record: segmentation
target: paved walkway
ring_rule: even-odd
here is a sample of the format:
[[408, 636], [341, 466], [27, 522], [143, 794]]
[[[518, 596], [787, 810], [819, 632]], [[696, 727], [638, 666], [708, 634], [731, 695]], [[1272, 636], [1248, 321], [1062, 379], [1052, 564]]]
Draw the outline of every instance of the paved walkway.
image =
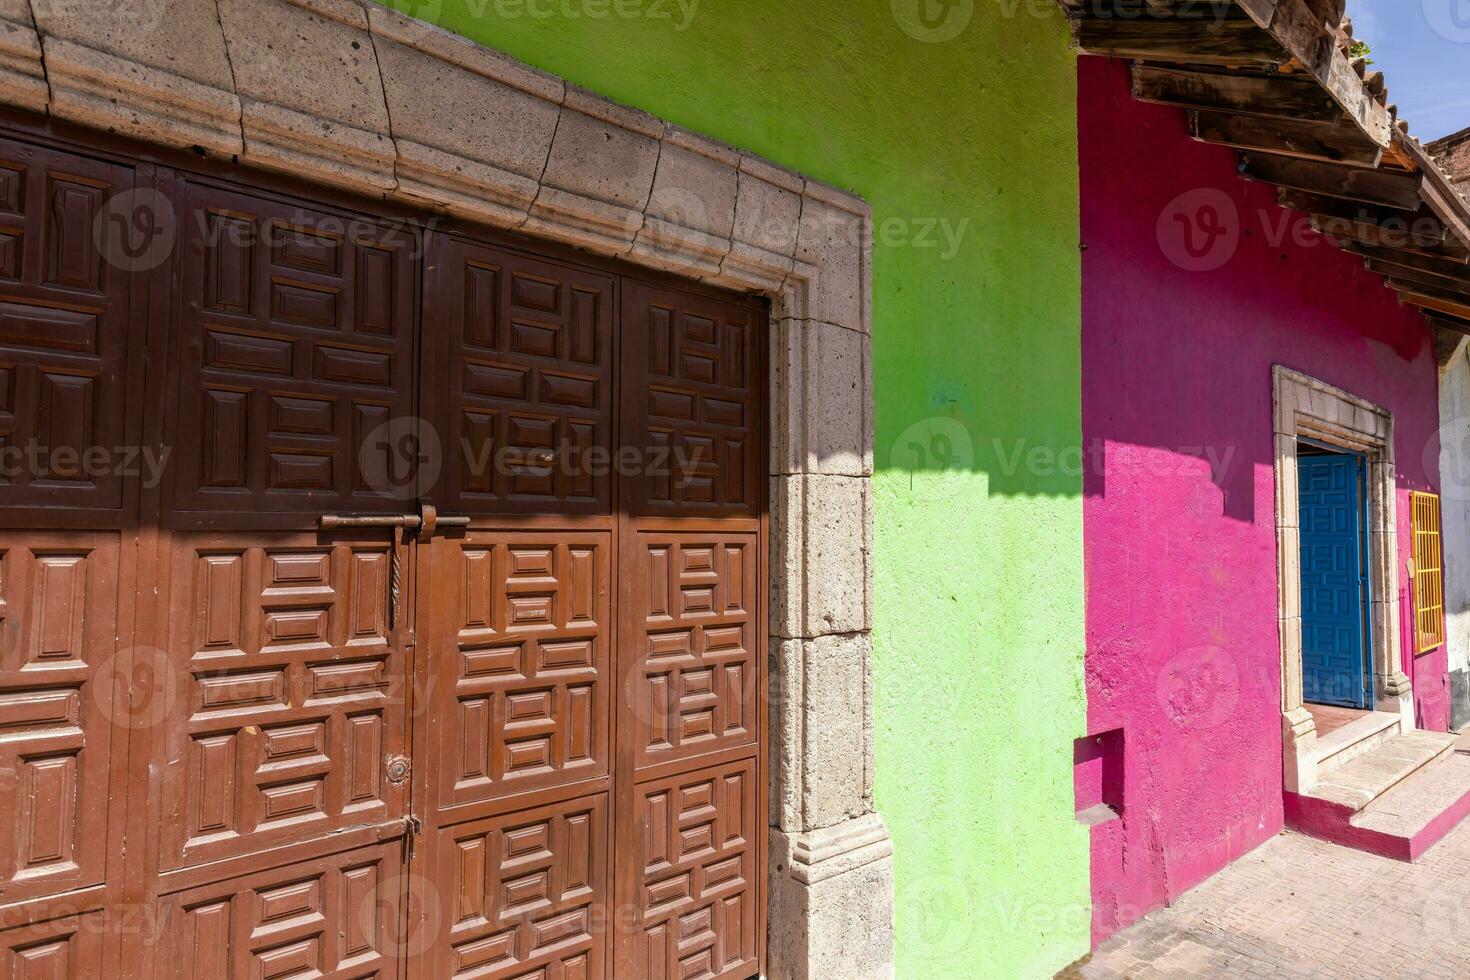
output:
[[1088, 962], [1061, 975], [1080, 980], [1211, 977], [1400, 978], [1459, 980], [1470, 976], [1470, 820], [1466, 822], [1412, 866], [1291, 834], [1280, 835], [1181, 898], [1174, 907], [1157, 912], [1106, 942]]

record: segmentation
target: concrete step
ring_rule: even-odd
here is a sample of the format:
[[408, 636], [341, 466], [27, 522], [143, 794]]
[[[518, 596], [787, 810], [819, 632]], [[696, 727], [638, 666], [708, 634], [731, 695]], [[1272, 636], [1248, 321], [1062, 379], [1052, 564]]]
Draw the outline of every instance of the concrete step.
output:
[[1317, 785], [1304, 795], [1345, 808], [1354, 813], [1370, 808], [1378, 799], [1406, 779], [1425, 768], [1443, 760], [1454, 752], [1456, 737], [1446, 733], [1423, 731], [1401, 732], [1366, 753], [1350, 760], [1335, 770], [1319, 778]]
[[1366, 845], [1381, 844], [1362, 848], [1402, 860], [1413, 861], [1453, 830], [1470, 812], [1470, 755], [1456, 753], [1441, 764], [1412, 776], [1379, 799], [1371, 810], [1359, 813], [1350, 820], [1350, 825], [1362, 834]]
[[1350, 723], [1317, 738], [1317, 753], [1319, 778], [1340, 768], [1347, 763], [1365, 754], [1400, 734], [1402, 724], [1401, 715], [1396, 712], [1369, 712]]
[[1413, 862], [1470, 814], [1470, 754], [1456, 752], [1457, 736], [1443, 733], [1412, 731], [1396, 735], [1324, 776], [1307, 794], [1285, 794], [1287, 826], [1304, 833], [1356, 849]]

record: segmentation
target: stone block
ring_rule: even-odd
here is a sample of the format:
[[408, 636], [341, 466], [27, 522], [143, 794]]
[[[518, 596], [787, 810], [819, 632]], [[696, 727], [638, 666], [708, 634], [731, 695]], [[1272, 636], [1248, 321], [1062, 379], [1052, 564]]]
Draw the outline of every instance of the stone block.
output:
[[795, 255], [799, 233], [802, 204], [801, 193], [805, 183], [799, 177], [744, 155], [741, 160], [738, 184], [738, 198], [732, 234], [735, 241], [758, 250], [789, 258]]
[[51, 95], [50, 112], [57, 117], [176, 147], [198, 147], [217, 154], [232, 155], [241, 152], [240, 107], [215, 0], [160, 0], [130, 5], [117, 16], [99, 16], [97, 11], [84, 3], [34, 3]]
[[773, 830], [770, 857], [769, 980], [890, 980], [894, 974], [893, 951], [894, 893], [891, 843], [880, 818], [871, 814], [822, 831], [792, 836]]
[[868, 335], [815, 320], [807, 332], [807, 385], [809, 393], [807, 468], [813, 472], [865, 477], [872, 473], [872, 421], [870, 408], [872, 363], [871, 339]]
[[733, 149], [704, 137], [671, 127], [665, 134], [646, 214], [726, 241], [731, 237], [736, 208], [739, 156]]
[[1362, 405], [1354, 405], [1352, 425], [1357, 432], [1371, 439], [1376, 438], [1377, 428], [1377, 413], [1369, 408]]
[[824, 197], [814, 194], [810, 185], [802, 199], [801, 224], [796, 243], [796, 260], [811, 264], [817, 271], [810, 281], [807, 316], [855, 330], [867, 330], [864, 291], [867, 287], [864, 243], [869, 239], [868, 218], [833, 205]]
[[802, 778], [805, 747], [803, 740], [805, 712], [804, 689], [804, 649], [802, 640], [771, 637], [769, 646], [770, 752], [772, 776], [769, 821], [770, 825], [794, 833], [802, 830]]
[[769, 491], [771, 567], [769, 600], [772, 634], [782, 639], [797, 639], [804, 635], [806, 578], [804, 560], [804, 484], [800, 475], [771, 475], [769, 482]]
[[522, 228], [526, 233], [554, 239], [604, 255], [623, 256], [630, 250], [643, 221], [642, 212], [617, 205], [543, 185]]
[[871, 782], [866, 748], [871, 734], [872, 717], [868, 712], [867, 668], [871, 657], [871, 638], [864, 633], [839, 636], [825, 636], [803, 641], [804, 683], [804, 739], [806, 748], [802, 792], [803, 825], [810, 830], [829, 827], [872, 811], [872, 802], [866, 794]]
[[718, 275], [721, 264], [730, 247], [730, 234], [735, 211], [738, 155], [727, 146], [671, 127], [664, 138], [644, 219], [632, 252], [636, 259], [674, 273], [704, 280]]
[[454, 35], [371, 4], [368, 15], [374, 32], [393, 137], [398, 147], [398, 196], [455, 210], [498, 225], [517, 225], [523, 221], [536, 194], [559, 116], [564, 84]]
[[1283, 702], [1286, 707], [1299, 707], [1303, 701], [1302, 636], [1302, 620], [1298, 618], [1279, 619], [1280, 641], [1284, 669], [1283, 682]]
[[864, 521], [870, 516], [869, 482], [866, 478], [809, 474], [773, 476], [771, 495], [774, 568], [786, 571], [772, 576], [772, 618], [777, 635], [789, 638], [867, 631], [870, 627], [871, 539]]
[[232, 0], [219, 6], [242, 112], [245, 161], [371, 194], [393, 189], [395, 156], [381, 76], [364, 8], [351, 0]]
[[829, 827], [872, 811], [872, 761], [871, 638], [866, 634], [846, 634], [803, 640], [772, 640], [778, 657], [771, 665], [773, 790], [772, 824], [789, 833]]
[[[210, 88], [227, 91], [232, 89], [232, 76], [216, 0], [135, 0], [122, 4], [110, 4], [105, 10], [94, 4], [72, 0], [36, 0], [31, 4], [38, 29], [46, 37], [67, 41], [190, 80]], [[16, 19], [22, 5], [7, 2], [4, 17]]]
[[1299, 480], [1299, 469], [1297, 455], [1297, 441], [1293, 435], [1276, 434], [1275, 439], [1275, 522], [1277, 527], [1298, 527], [1300, 519]]
[[568, 85], [566, 103], [562, 109], [543, 180], [548, 186], [642, 214], [648, 203], [658, 158], [662, 126], [650, 117]]
[[[728, 250], [721, 260], [718, 273], [706, 279], [713, 285], [738, 291], [756, 291], [769, 294], [781, 292], [793, 270], [793, 259], [737, 241], [732, 241]], [[778, 314], [800, 316], [806, 308], [796, 309], [789, 305], [781, 305]]]
[[644, 221], [643, 211], [649, 202], [663, 128], [651, 117], [568, 85], [539, 194], [524, 228], [529, 233], [560, 238], [602, 254], [621, 255], [631, 250]]
[[49, 98], [49, 90], [42, 62], [42, 48], [27, 0], [3, 0], [0, 4], [0, 101], [43, 114], [46, 110]]
[[1317, 385], [1313, 385], [1308, 392], [1309, 412], [1314, 419], [1334, 426], [1339, 424], [1339, 411], [1340, 401], [1329, 391]]
[[871, 340], [867, 335], [819, 321], [781, 320], [773, 336], [772, 363], [779, 395], [772, 441], [772, 473], [806, 472], [866, 477], [872, 473]]

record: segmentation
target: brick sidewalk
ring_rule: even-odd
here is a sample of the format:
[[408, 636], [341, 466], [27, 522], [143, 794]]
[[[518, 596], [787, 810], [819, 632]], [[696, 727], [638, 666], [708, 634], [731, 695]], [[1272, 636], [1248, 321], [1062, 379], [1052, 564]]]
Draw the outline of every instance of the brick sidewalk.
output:
[[1290, 834], [1280, 835], [1181, 898], [1174, 907], [1157, 912], [1106, 942], [1089, 961], [1059, 975], [1070, 980], [1197, 977], [1426, 978], [1449, 980], [1470, 977], [1470, 824], [1468, 820], [1413, 866]]

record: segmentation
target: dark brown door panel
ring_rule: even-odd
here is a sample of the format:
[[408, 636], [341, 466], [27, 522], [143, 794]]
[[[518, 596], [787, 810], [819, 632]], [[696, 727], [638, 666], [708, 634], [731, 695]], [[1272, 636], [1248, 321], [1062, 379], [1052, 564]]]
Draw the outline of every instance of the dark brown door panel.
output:
[[435, 497], [446, 510], [477, 515], [549, 514], [568, 517], [611, 514], [614, 434], [614, 279], [573, 266], [534, 259], [520, 253], [437, 234], [430, 243], [430, 274], [425, 308], [426, 338], [425, 414], [442, 435], [443, 465], [442, 491]]
[[133, 188], [134, 173], [128, 168], [8, 139], [0, 139], [0, 469], [0, 505], [104, 509], [122, 509], [124, 457], [135, 442], [142, 409], [137, 353], [142, 346], [142, 333], [130, 330], [129, 305], [135, 277], [104, 254], [110, 205]]
[[715, 300], [699, 294], [655, 287], [638, 281], [626, 281], [623, 292], [623, 444], [639, 452], [646, 463], [622, 481], [623, 511], [638, 516], [715, 518], [759, 515], [763, 493], [759, 476], [765, 472], [761, 380], [764, 330], [758, 314], [748, 303]]
[[179, 219], [182, 271], [179, 319], [181, 362], [177, 387], [172, 506], [180, 511], [321, 513], [399, 510], [418, 496], [409, 459], [400, 454], [397, 440], [414, 437], [416, 236], [402, 227], [379, 225], [369, 217], [319, 211], [273, 198], [186, 181]]

